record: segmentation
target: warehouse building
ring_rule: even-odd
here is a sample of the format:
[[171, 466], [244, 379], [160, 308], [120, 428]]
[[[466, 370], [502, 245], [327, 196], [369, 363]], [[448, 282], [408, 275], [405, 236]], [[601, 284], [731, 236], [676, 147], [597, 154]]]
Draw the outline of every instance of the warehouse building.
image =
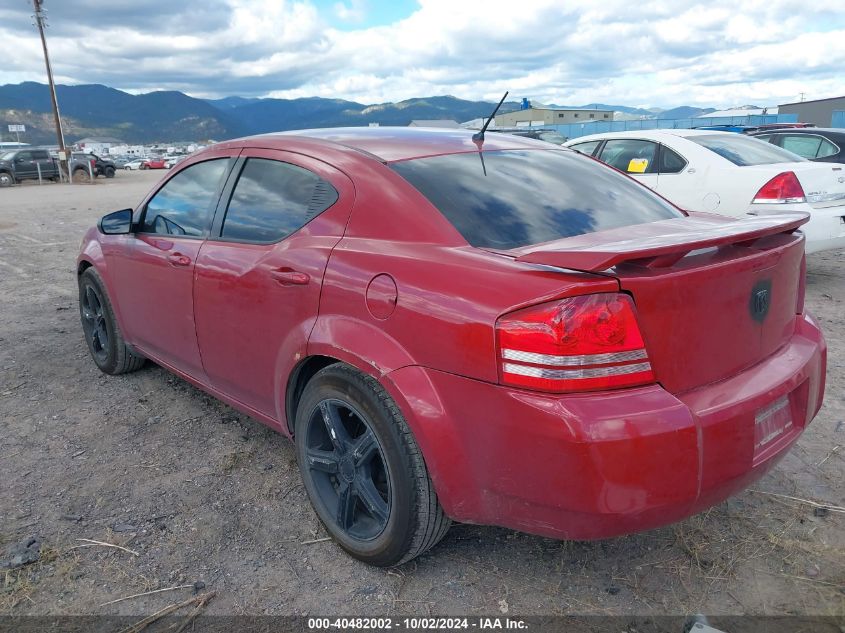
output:
[[530, 126], [535, 127], [589, 122], [594, 121], [613, 121], [614, 112], [609, 110], [587, 109], [549, 108], [529, 107], [524, 109], [497, 115], [494, 122], [497, 127], [515, 127]]
[[779, 105], [779, 113], [784, 114], [796, 114], [799, 122], [815, 124], [820, 127], [827, 127], [836, 126], [833, 122], [835, 111], [845, 111], [845, 96], [838, 97], [784, 104]]

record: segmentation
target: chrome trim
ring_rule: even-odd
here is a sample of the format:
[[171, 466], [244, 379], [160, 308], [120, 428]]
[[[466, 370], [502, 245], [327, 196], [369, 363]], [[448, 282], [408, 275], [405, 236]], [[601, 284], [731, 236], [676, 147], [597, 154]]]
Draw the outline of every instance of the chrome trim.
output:
[[502, 349], [502, 359], [548, 366], [574, 366], [597, 365], [647, 359], [648, 357], [646, 350], [642, 348], [623, 352], [585, 355], [562, 356], [534, 353], [511, 349]]
[[503, 373], [539, 378], [555, 380], [583, 379], [630, 374], [642, 372], [651, 371], [651, 366], [649, 362], [635, 364], [568, 370], [558, 370], [507, 363], [503, 363]]
[[794, 198], [766, 199], [756, 198], [752, 200], [752, 204], [763, 204], [767, 205], [772, 204], [792, 204], [803, 203], [807, 202], [806, 197], [798, 197]]

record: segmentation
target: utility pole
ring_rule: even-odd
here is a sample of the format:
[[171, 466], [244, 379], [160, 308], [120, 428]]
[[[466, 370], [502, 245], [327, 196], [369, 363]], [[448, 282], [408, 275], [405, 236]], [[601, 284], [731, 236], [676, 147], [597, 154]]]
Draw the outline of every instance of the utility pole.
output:
[[62, 170], [65, 174], [69, 174], [66, 150], [53, 77], [44, 30], [46, 20], [42, 8], [43, 0], [33, 0], [34, 14], [35, 21], [40, 34], [46, 67], [50, 91], [52, 108], [55, 124], [60, 156], [64, 155], [65, 157], [61, 162], [61, 166]]

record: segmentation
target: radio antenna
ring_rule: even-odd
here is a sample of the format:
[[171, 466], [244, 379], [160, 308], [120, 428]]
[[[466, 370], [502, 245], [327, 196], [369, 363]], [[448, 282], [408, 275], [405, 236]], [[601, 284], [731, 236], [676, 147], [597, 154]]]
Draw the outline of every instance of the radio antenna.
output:
[[490, 124], [509, 93], [506, 91], [502, 98], [489, 117], [485, 123], [480, 131], [476, 133], [472, 136], [472, 140], [476, 142], [483, 142], [484, 138], [485, 132]]

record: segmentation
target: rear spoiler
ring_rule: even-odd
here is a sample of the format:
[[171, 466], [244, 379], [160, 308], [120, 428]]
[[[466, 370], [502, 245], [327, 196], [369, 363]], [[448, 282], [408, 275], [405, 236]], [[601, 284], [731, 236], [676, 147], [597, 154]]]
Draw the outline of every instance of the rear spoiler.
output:
[[751, 216], [735, 219], [707, 214], [695, 214], [691, 216], [629, 226], [557, 240], [527, 251], [524, 247], [515, 261], [539, 264], [587, 272], [599, 272], [625, 262], [653, 268], [670, 266], [694, 250], [728, 245], [749, 246], [761, 238], [783, 233], [791, 233], [811, 218], [808, 213], [785, 213], [772, 215]]

